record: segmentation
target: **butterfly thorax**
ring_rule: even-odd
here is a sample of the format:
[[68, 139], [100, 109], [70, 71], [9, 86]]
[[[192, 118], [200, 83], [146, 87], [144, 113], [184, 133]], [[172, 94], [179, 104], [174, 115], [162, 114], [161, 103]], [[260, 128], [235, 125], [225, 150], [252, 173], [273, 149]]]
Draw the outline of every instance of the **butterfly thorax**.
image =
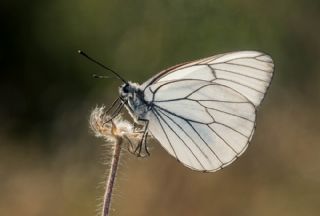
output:
[[140, 85], [136, 83], [129, 82], [126, 84], [120, 85], [119, 92], [121, 100], [125, 103], [125, 106], [132, 117], [138, 124], [138, 119], [144, 119], [150, 108], [150, 107], [146, 101], [145, 102], [143, 91], [140, 86]]

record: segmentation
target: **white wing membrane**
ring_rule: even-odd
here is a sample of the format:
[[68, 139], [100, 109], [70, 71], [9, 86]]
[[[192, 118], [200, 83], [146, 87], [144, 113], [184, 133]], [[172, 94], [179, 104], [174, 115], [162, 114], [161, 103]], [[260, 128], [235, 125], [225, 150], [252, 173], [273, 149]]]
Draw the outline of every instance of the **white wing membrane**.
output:
[[206, 80], [210, 79], [211, 80], [215, 78], [212, 73], [212, 70], [208, 67], [205, 65], [195, 65], [192, 67], [186, 67], [180, 70], [175, 71], [175, 73], [171, 73], [161, 79], [161, 81], [168, 81], [174, 79], [197, 79]]
[[144, 92], [144, 99], [147, 103], [152, 105], [145, 118], [150, 121], [148, 129], [151, 133], [169, 153], [190, 168], [201, 171], [216, 171], [232, 162], [245, 151], [254, 133], [256, 114], [256, 107], [260, 104], [271, 81], [274, 66], [272, 60], [268, 55], [254, 51], [243, 51], [218, 55], [188, 63], [181, 64], [161, 72], [140, 86]]
[[144, 88], [152, 84], [173, 80], [182, 79], [198, 79], [212, 82], [227, 86], [238, 92], [244, 96], [257, 107], [261, 102], [272, 78], [274, 67], [271, 57], [263, 53], [255, 51], [243, 51], [239, 52], [235, 52], [218, 55], [183, 64], [170, 70], [164, 70], [141, 86]]
[[[147, 117], [149, 121], [149, 130], [152, 134], [163, 146], [168, 152], [184, 164], [193, 169], [201, 171], [215, 171], [229, 164], [243, 152], [251, 138], [255, 124], [255, 107], [245, 97], [228, 87], [205, 81], [197, 80], [178, 80], [175, 82], [163, 83], [153, 90], [154, 93], [149, 92], [155, 99], [152, 110]], [[168, 99], [167, 94], [174, 95], [176, 90], [178, 95], [182, 95], [176, 88], [176, 86], [185, 86], [177, 89], [187, 92], [181, 97]], [[153, 85], [148, 88], [153, 88]]]

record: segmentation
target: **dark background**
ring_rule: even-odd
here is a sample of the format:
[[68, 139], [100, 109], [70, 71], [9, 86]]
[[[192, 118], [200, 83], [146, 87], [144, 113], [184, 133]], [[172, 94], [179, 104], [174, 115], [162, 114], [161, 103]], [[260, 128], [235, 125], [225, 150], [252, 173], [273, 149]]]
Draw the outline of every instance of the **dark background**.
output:
[[153, 0], [137, 1], [95, 0], [17, 1], [1, 0], [0, 5], [0, 121], [0, 215], [40, 215], [94, 215], [99, 210], [110, 147], [101, 140], [94, 138], [88, 127], [89, 112], [97, 105], [109, 105], [117, 96], [119, 81], [115, 79], [92, 79], [91, 74], [107, 74], [103, 70], [77, 54], [77, 49], [82, 49], [118, 72], [127, 79], [141, 83], [164, 68], [182, 62], [225, 52], [240, 50], [258, 50], [267, 52], [273, 57], [276, 69], [272, 85], [258, 113], [257, 131], [246, 153], [230, 167], [216, 173], [205, 174], [192, 171], [178, 163], [162, 149], [156, 141], [152, 143], [151, 157], [147, 159], [138, 159], [124, 152], [115, 191], [114, 215], [254, 215], [318, 215], [320, 211], [318, 201], [320, 190], [320, 137], [319, 133], [320, 63], [320, 2], [308, 0], [231, 1], [187, 1], [177, 0], [157, 1]]

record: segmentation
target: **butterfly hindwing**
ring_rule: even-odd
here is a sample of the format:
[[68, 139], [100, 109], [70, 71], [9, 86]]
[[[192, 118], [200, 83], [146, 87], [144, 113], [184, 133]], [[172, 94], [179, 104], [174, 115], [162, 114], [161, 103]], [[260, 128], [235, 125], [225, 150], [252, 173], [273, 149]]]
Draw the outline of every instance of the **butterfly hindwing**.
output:
[[226, 86], [201, 80], [183, 79], [174, 81], [162, 82], [149, 86], [145, 91], [146, 97], [154, 100], [148, 102], [154, 104], [147, 118], [149, 121], [149, 130], [168, 152], [175, 157], [185, 165], [193, 169], [201, 171], [214, 171], [229, 164], [244, 152], [252, 136], [255, 124], [255, 107], [245, 97]]

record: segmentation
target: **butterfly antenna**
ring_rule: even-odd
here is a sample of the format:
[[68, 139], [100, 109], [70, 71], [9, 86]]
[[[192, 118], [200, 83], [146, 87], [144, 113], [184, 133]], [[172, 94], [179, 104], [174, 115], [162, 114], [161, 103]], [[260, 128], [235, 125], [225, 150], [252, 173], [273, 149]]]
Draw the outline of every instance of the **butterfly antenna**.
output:
[[93, 78], [102, 79], [114, 78], [115, 77], [111, 77], [102, 75], [92, 74], [92, 76]]
[[123, 82], [127, 84], [129, 83], [116, 72], [108, 67], [99, 62], [95, 60], [89, 56], [84, 52], [80, 50], [78, 50], [78, 53], [85, 57], [91, 61], [95, 63], [105, 69], [111, 72], [119, 79]]

